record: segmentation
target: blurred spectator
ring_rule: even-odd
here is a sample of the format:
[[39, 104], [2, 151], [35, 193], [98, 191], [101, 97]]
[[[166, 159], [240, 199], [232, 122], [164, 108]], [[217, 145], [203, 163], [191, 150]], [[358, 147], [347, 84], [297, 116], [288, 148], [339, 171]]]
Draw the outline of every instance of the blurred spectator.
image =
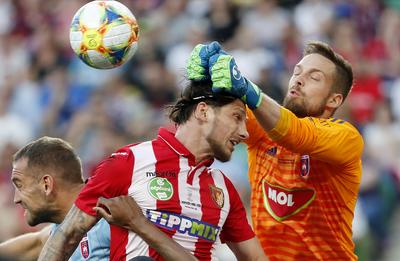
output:
[[22, 145], [30, 140], [34, 137], [33, 127], [21, 116], [13, 113], [9, 111], [10, 103], [12, 100], [12, 89], [8, 86], [4, 86], [0, 88], [0, 127], [0, 152], [9, 144], [18, 147]]
[[368, 124], [364, 129], [364, 138], [366, 145], [365, 150], [365, 154], [375, 161], [382, 168], [395, 169], [400, 165], [399, 161], [400, 157], [400, 123], [394, 120], [392, 111], [389, 103], [386, 102], [376, 106], [374, 113], [375, 113], [373, 121]]
[[209, 10], [206, 16], [210, 24], [209, 29], [209, 35], [210, 39], [218, 41], [222, 43], [229, 41], [235, 34], [236, 30], [240, 23], [238, 6], [227, 0], [209, 0], [210, 5]]
[[252, 35], [250, 38], [243, 36], [238, 36], [248, 40], [254, 41], [257, 45], [257, 46], [275, 49], [279, 48], [282, 42], [287, 36], [289, 32], [290, 19], [290, 15], [289, 11], [278, 6], [278, 0], [263, 0], [258, 2], [257, 5], [244, 15], [242, 25], [245, 28], [241, 31], [245, 31]]
[[332, 3], [330, 1], [318, 0], [305, 0], [295, 7], [294, 14], [294, 21], [296, 26], [300, 33], [301, 41], [304, 43], [310, 40], [327, 40], [328, 33], [332, 27], [333, 17], [334, 12]]
[[197, 20], [192, 20], [188, 26], [189, 30], [185, 38], [185, 40], [169, 49], [166, 53], [166, 57], [165, 64], [167, 70], [172, 73], [175, 78], [176, 85], [178, 85], [179, 89], [183, 89], [184, 85], [186, 64], [191, 51], [199, 43], [203, 43], [208, 41], [207, 34], [207, 22], [203, 19], [195, 19]]
[[260, 83], [261, 76], [262, 70], [272, 69], [275, 64], [275, 57], [273, 53], [267, 49], [263, 48], [256, 44], [256, 39], [252, 37], [252, 33], [244, 27], [239, 27], [235, 36], [233, 39], [235, 43], [231, 52], [241, 69], [241, 72], [250, 80], [256, 83]]

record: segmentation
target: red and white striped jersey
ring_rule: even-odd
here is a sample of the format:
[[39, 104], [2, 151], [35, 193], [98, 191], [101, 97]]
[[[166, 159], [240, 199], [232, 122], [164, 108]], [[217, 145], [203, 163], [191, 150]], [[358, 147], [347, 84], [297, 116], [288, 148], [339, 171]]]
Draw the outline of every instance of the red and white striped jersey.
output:
[[[213, 160], [206, 161], [196, 165], [194, 156], [175, 138], [173, 134], [164, 129], [160, 129], [157, 139], [124, 147], [99, 164], [94, 173], [74, 204], [83, 211], [91, 215], [96, 215], [92, 208], [96, 205], [97, 199], [101, 196], [108, 198], [123, 195], [131, 195], [142, 209], [147, 218], [160, 228], [164, 232], [201, 260], [215, 260], [215, 246], [220, 242], [240, 242], [250, 239], [255, 236], [247, 220], [245, 211], [239, 196], [236, 190], [228, 178], [219, 170], [209, 168]], [[163, 259], [139, 237], [134, 233], [116, 226], [111, 226], [110, 260], [128, 260], [136, 256], [144, 255], [149, 256], [157, 260]]]

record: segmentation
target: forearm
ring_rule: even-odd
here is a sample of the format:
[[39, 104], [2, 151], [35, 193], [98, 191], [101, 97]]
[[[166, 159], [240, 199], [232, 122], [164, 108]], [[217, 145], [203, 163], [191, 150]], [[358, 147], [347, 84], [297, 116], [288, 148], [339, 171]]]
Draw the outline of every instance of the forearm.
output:
[[84, 233], [76, 233], [72, 234], [67, 230], [63, 227], [61, 225], [49, 239], [46, 243], [37, 261], [49, 261], [68, 260], [76, 248], [81, 238], [83, 237]]
[[265, 131], [269, 131], [271, 130], [276, 126], [281, 115], [281, 106], [275, 101], [271, 98], [264, 94], [263, 94], [262, 101], [259, 107], [253, 110], [253, 112], [257, 120], [264, 129]]
[[32, 260], [32, 261], [37, 260], [39, 254], [42, 247], [42, 245], [39, 239], [37, 239], [37, 233], [31, 233], [25, 234], [11, 239], [4, 242], [0, 244], [0, 256], [9, 257], [18, 260], [23, 260], [27, 261]]
[[95, 224], [97, 220], [93, 217], [88, 215], [79, 209], [77, 207], [73, 206], [67, 215], [63, 222], [50, 237], [47, 241], [40, 254], [38, 261], [51, 261], [68, 260], [68, 259], [74, 251], [82, 238], [87, 231]]
[[235, 255], [236, 259], [239, 261], [268, 261], [268, 259], [265, 254], [264, 251], [261, 246], [259, 241], [256, 237], [252, 237], [254, 238], [248, 240], [236, 243], [231, 242], [227, 242], [228, 247], [230, 248]]
[[131, 227], [136, 229], [136, 234], [140, 236], [147, 244], [153, 248], [167, 261], [184, 261], [197, 260], [193, 255], [172, 239], [170, 238], [149, 221], [145, 218], [140, 222], [143, 224], [137, 225]]

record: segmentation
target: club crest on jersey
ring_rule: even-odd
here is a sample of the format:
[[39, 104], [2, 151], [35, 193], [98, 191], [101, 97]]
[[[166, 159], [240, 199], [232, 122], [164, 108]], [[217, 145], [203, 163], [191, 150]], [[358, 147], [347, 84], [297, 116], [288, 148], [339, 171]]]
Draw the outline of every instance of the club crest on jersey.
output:
[[88, 239], [87, 235], [85, 235], [80, 242], [80, 247], [82, 258], [83, 256], [86, 260], [89, 257], [90, 253], [89, 245], [88, 240]]
[[271, 156], [275, 156], [277, 153], [277, 147], [275, 146], [270, 148], [269, 148], [266, 153]]
[[301, 155], [300, 162], [300, 173], [301, 177], [306, 178], [308, 177], [310, 170], [310, 159], [309, 155]]
[[159, 200], [165, 201], [170, 199], [174, 193], [172, 184], [170, 183], [168, 179], [164, 178], [156, 177], [152, 179], [151, 179], [148, 184], [148, 190], [151, 196], [156, 199]]
[[210, 190], [213, 201], [216, 203], [219, 208], [222, 208], [224, 205], [224, 194], [222, 189], [217, 187], [213, 185], [209, 185]]
[[265, 207], [270, 215], [275, 219], [279, 221], [285, 220], [285, 219], [298, 213], [302, 210], [306, 208], [314, 199], [316, 193], [314, 189], [310, 188], [287, 189], [283, 187], [275, 185], [270, 184], [263, 179], [262, 185], [264, 202]]

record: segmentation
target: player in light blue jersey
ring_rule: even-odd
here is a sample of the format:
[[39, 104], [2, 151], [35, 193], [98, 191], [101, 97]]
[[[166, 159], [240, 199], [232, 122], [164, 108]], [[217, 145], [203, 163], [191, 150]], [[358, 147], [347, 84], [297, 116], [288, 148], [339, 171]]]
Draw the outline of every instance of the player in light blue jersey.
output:
[[[43, 246], [52, 232], [62, 221], [84, 185], [80, 160], [70, 145], [63, 140], [55, 138], [43, 137], [26, 145], [15, 154], [13, 160], [12, 181], [15, 187], [14, 203], [25, 209], [24, 215], [28, 224], [32, 226], [43, 223], [54, 223], [37, 232], [28, 233], [9, 240], [0, 244], [0, 255], [8, 256], [16, 260], [37, 260]], [[77, 261], [90, 259], [102, 261], [109, 260], [110, 228], [108, 223], [103, 219], [93, 227], [81, 241], [70, 260]]]

